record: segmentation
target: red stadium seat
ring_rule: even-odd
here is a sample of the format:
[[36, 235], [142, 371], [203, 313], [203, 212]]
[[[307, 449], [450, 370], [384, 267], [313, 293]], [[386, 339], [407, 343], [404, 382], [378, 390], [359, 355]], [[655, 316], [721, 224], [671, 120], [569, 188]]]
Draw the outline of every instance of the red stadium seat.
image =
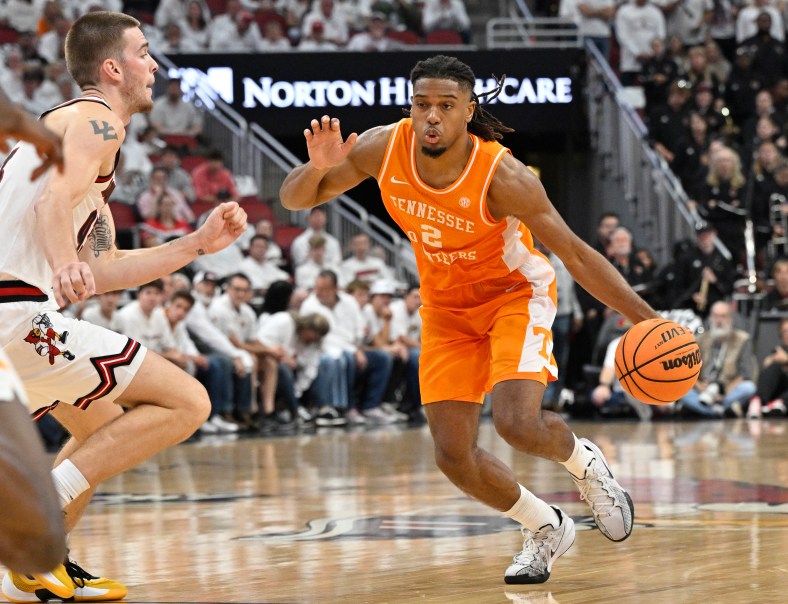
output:
[[162, 135], [162, 138], [166, 144], [170, 146], [183, 148], [190, 150], [197, 148], [198, 142], [196, 138], [192, 136], [173, 134]]
[[210, 11], [212, 16], [215, 16], [226, 12], [226, 0], [206, 0], [206, 3]]
[[273, 211], [269, 203], [262, 200], [255, 196], [247, 196], [239, 199], [239, 203], [246, 212], [247, 214], [247, 220], [249, 224], [254, 224], [264, 219], [274, 221]]
[[18, 32], [14, 29], [10, 27], [0, 27], [0, 45], [11, 44], [15, 44], [18, 39]]
[[462, 45], [463, 43], [461, 36], [457, 32], [449, 30], [437, 30], [428, 33], [425, 37], [425, 44], [438, 45]]
[[387, 37], [393, 40], [400, 42], [404, 44], [419, 44], [420, 40], [419, 36], [415, 32], [408, 30], [401, 31], [390, 31], [387, 35]]
[[274, 241], [284, 250], [289, 250], [293, 240], [305, 230], [301, 227], [293, 226], [276, 226], [274, 233]]
[[185, 156], [181, 162], [181, 167], [186, 171], [190, 173], [199, 165], [206, 161], [205, 157], [201, 156]]
[[196, 201], [190, 205], [191, 210], [195, 217], [195, 219], [199, 219], [202, 214], [211, 210], [215, 207], [215, 204], [211, 202], [201, 201]]
[[132, 206], [121, 203], [112, 203], [110, 207], [114, 222], [118, 240], [118, 247], [125, 249], [129, 249], [138, 248], [140, 244], [139, 239], [139, 234], [138, 217], [136, 209]]

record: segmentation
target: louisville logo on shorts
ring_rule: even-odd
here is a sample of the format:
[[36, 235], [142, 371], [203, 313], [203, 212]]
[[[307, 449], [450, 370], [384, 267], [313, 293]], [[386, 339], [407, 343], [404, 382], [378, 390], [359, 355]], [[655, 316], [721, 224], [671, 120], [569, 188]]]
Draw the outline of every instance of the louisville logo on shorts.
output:
[[37, 314], [32, 321], [32, 329], [24, 339], [24, 341], [34, 345], [35, 350], [41, 357], [48, 357], [49, 365], [54, 365], [56, 357], [60, 356], [69, 361], [74, 360], [75, 356], [69, 351], [65, 349], [68, 331], [57, 332], [52, 323], [49, 317], [46, 313]]

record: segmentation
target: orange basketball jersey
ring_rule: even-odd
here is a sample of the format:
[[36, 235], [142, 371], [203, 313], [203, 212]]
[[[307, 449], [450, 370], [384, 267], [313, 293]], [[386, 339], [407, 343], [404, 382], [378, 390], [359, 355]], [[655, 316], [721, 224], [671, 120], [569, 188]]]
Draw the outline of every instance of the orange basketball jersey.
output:
[[497, 142], [485, 141], [472, 134], [473, 147], [468, 163], [459, 178], [449, 187], [439, 190], [432, 188], [419, 178], [416, 166], [416, 145], [411, 118], [404, 118], [396, 125], [390, 137], [380, 172], [377, 177], [384, 203], [389, 213], [411, 241], [414, 249], [423, 290], [444, 290], [508, 276], [519, 269], [519, 277], [527, 279], [529, 260], [535, 256], [540, 259], [540, 277], [544, 277], [546, 259], [533, 249], [533, 241], [529, 230], [515, 216], [497, 221], [490, 216], [486, 203], [486, 195], [500, 161], [509, 150]]

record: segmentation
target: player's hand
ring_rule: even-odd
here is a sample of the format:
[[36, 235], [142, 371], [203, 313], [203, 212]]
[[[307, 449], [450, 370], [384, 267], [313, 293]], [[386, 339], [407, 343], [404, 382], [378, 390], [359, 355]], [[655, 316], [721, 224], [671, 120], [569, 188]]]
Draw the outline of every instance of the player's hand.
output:
[[[61, 138], [25, 111], [20, 111], [18, 121], [6, 132], [12, 137], [29, 142], [34, 146], [42, 162], [31, 174], [31, 181], [36, 179], [52, 166], [56, 166], [59, 171], [63, 171], [63, 155]], [[3, 137], [0, 141], [0, 150], [7, 153], [9, 149], [8, 141]]]
[[205, 254], [212, 254], [225, 248], [236, 240], [246, 230], [247, 222], [246, 212], [241, 208], [237, 202], [225, 202], [216, 207], [205, 222], [196, 233], [201, 243], [200, 248]]
[[72, 262], [55, 269], [53, 276], [53, 287], [55, 300], [60, 308], [64, 307], [69, 303], [76, 303], [87, 299], [96, 293], [94, 277], [90, 266], [84, 262]]
[[347, 140], [343, 142], [338, 118], [330, 118], [325, 114], [320, 121], [313, 119], [310, 124], [311, 128], [304, 130], [310, 162], [316, 169], [321, 170], [331, 168], [342, 162], [347, 156], [359, 137], [355, 132], [349, 135]]

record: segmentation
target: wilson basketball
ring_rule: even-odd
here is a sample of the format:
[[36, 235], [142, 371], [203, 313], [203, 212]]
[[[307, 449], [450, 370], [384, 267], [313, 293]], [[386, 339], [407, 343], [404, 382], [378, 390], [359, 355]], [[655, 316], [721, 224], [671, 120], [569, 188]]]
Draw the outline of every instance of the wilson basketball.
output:
[[667, 319], [657, 318], [643, 321], [631, 327], [620, 340], [615, 354], [615, 372], [623, 389], [641, 402], [658, 405], [674, 402], [688, 392], [696, 382], [702, 365], [700, 350], [691, 330]]

